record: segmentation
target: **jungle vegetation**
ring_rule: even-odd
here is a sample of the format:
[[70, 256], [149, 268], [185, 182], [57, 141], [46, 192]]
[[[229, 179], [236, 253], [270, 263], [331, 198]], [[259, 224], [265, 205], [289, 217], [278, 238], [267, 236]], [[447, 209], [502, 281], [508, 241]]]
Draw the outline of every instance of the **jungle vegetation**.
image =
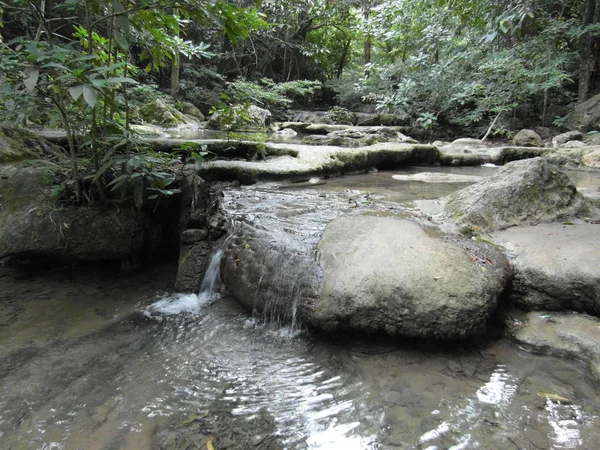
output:
[[253, 103], [283, 115], [291, 107], [326, 108], [335, 105], [352, 110], [385, 112], [405, 116], [413, 124], [426, 129], [449, 128], [480, 137], [490, 130], [494, 136], [507, 137], [522, 124], [556, 126], [570, 105], [584, 101], [599, 91], [600, 5], [594, 0], [385, 0], [6, 0], [0, 2], [0, 121], [28, 127], [55, 127], [67, 131], [70, 168], [62, 181], [74, 202], [107, 201], [115, 191], [125, 195], [143, 180], [144, 191], [168, 195], [173, 175], [156, 169], [164, 156], [147, 153], [130, 126], [141, 120], [137, 110], [157, 98], [178, 108], [186, 101], [206, 113], [217, 108], [226, 110]]

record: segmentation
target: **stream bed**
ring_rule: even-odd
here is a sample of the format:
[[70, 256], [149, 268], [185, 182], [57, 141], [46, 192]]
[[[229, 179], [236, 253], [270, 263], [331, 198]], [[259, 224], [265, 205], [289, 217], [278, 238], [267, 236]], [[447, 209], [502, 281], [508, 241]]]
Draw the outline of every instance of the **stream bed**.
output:
[[[225, 293], [209, 289], [201, 295], [174, 293], [175, 263], [152, 266], [139, 274], [121, 275], [112, 267], [0, 268], [0, 449], [427, 449], [595, 449], [600, 439], [600, 384], [583, 364], [530, 354], [515, 348], [506, 336], [468, 344], [443, 344], [349, 335], [327, 336], [254, 318]], [[268, 226], [276, 219], [289, 234], [301, 231], [292, 227], [303, 225], [308, 246], [315, 241], [323, 224], [343, 211], [363, 208], [401, 214], [412, 182], [393, 180], [390, 173], [381, 172], [301, 187], [257, 186], [227, 193], [225, 201], [233, 211], [250, 215]], [[411, 198], [443, 196], [465, 183], [417, 183]], [[473, 168], [455, 171], [460, 175], [486, 176], [494, 168]], [[426, 168], [393, 173], [403, 175], [418, 173]], [[304, 220], [314, 221], [311, 229]]]

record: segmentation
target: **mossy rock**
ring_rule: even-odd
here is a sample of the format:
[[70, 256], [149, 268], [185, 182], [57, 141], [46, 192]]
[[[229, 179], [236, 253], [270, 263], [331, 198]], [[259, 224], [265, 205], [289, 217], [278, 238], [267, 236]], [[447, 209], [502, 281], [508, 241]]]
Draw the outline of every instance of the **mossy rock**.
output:
[[54, 158], [59, 157], [63, 155], [62, 149], [56, 145], [52, 144], [43, 138], [25, 130], [20, 129], [4, 125], [0, 125], [0, 164], [17, 162], [31, 159]]
[[174, 127], [178, 125], [187, 123], [185, 116], [175, 108], [158, 99], [139, 107], [139, 116], [146, 122], [166, 127]]
[[539, 222], [550, 222], [581, 214], [589, 209], [589, 205], [566, 174], [543, 158], [536, 158], [508, 163], [493, 175], [477, 183], [453, 193], [445, 199], [445, 212], [468, 234], [475, 234], [492, 231], [518, 225], [532, 225]]
[[183, 102], [182, 107], [182, 112], [186, 115], [190, 116], [195, 119], [201, 122], [205, 121], [205, 117], [202, 113], [194, 104], [187, 102]]

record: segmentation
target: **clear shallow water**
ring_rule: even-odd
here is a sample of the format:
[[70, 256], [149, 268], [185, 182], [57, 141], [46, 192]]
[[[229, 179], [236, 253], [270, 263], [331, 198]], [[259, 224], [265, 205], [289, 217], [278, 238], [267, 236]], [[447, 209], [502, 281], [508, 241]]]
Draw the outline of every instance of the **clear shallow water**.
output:
[[[175, 267], [163, 266], [135, 276], [122, 277], [113, 272], [77, 268], [29, 273], [0, 272], [0, 448], [25, 449], [169, 449], [208, 448], [209, 443], [216, 449], [415, 449], [596, 448], [600, 438], [600, 385], [582, 364], [533, 355], [512, 348], [507, 338], [472, 345], [423, 343], [350, 335], [328, 336], [267, 324], [250, 316], [236, 301], [226, 296], [175, 294], [171, 288]], [[404, 207], [392, 201], [399, 182], [384, 172], [364, 175], [364, 179], [381, 179], [378, 192], [366, 192], [351, 179], [336, 179], [340, 189], [321, 190], [329, 185], [293, 190], [270, 185], [228, 192], [225, 200], [233, 212], [297, 237], [301, 245], [312, 245], [325, 223], [342, 212], [363, 211], [402, 213]], [[563, 403], [544, 398], [549, 393], [569, 400]]]
[[[113, 295], [114, 302], [135, 306], [138, 311], [77, 336], [25, 344], [16, 351], [3, 352], [0, 361], [0, 441], [5, 449], [76, 449], [205, 448], [209, 439], [216, 448], [308, 449], [485, 448], [593, 448], [600, 437], [600, 386], [583, 365], [522, 353], [503, 339], [471, 346], [405, 343], [378, 338], [346, 336], [329, 337], [272, 326], [252, 318], [232, 299], [224, 296], [213, 303], [191, 296], [155, 294], [161, 277], [154, 273], [154, 286], [144, 287], [147, 276], [129, 278], [130, 292], [123, 288]], [[47, 292], [46, 304], [61, 306], [63, 289], [86, 283], [86, 278], [75, 274]], [[539, 392], [561, 395], [573, 403], [563, 404], [538, 397]], [[20, 302], [23, 309], [39, 306], [33, 296]], [[93, 310], [102, 299], [87, 295], [87, 308]], [[81, 309], [63, 318], [76, 321]], [[169, 311], [158, 311], [157, 304], [170, 304]], [[12, 332], [20, 326], [18, 319], [8, 326]], [[166, 273], [161, 282], [168, 285]]]

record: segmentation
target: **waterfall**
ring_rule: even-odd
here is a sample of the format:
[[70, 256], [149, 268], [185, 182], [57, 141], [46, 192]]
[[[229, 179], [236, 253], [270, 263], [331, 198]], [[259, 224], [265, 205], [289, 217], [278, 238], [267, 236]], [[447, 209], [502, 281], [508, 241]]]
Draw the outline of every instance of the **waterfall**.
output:
[[196, 315], [202, 314], [203, 307], [211, 304], [218, 300], [218, 291], [220, 280], [220, 265], [223, 252], [221, 247], [212, 257], [206, 271], [200, 287], [200, 291], [198, 295], [191, 293], [184, 294], [180, 293], [172, 296], [165, 297], [153, 303], [145, 309], [145, 314], [151, 316], [155, 314], [175, 315], [183, 313], [188, 313]]
[[212, 257], [202, 281], [198, 297], [206, 302], [211, 303], [215, 301], [218, 294], [217, 291], [220, 284], [220, 266], [223, 253], [223, 248], [220, 248]]

